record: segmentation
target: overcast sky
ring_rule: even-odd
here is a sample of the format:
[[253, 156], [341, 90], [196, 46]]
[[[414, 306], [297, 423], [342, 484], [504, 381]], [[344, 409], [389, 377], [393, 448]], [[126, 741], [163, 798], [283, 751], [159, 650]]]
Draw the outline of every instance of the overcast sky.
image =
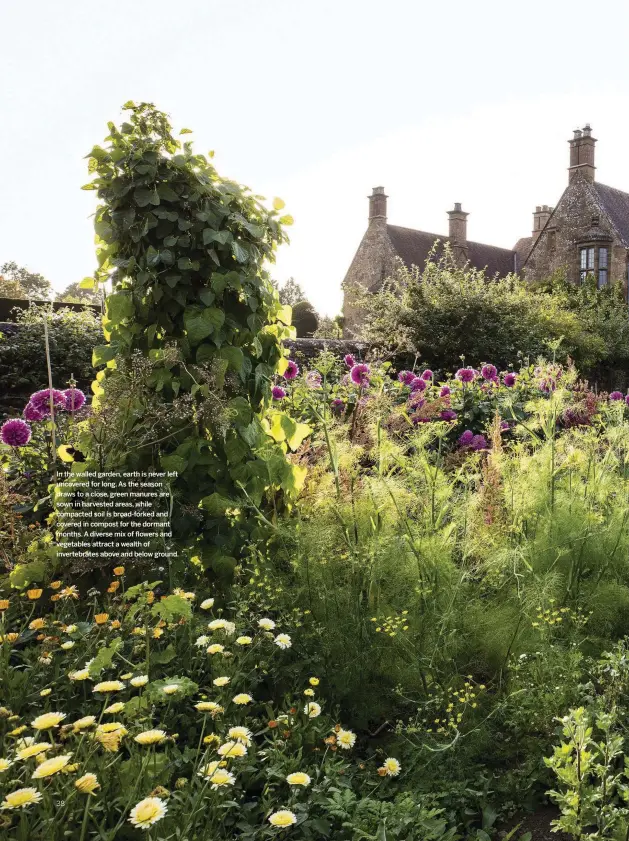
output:
[[106, 121], [120, 119], [120, 106], [128, 99], [151, 101], [170, 114], [176, 128], [189, 127], [199, 151], [215, 150], [218, 171], [269, 197], [281, 196], [295, 219], [290, 245], [282, 247], [273, 273], [280, 281], [294, 275], [318, 309], [333, 315], [341, 308], [341, 282], [367, 224], [367, 196], [373, 186], [386, 186], [390, 222], [443, 234], [447, 229], [446, 211], [458, 200], [469, 213], [468, 238], [508, 248], [530, 231], [535, 204], [555, 204], [567, 182], [568, 144], [573, 129], [590, 122], [597, 139], [597, 180], [629, 191], [629, 4], [624, 0], [465, 1], [370, 0], [109, 0], [105, 5], [81, 0], [0, 0], [0, 263], [10, 259], [46, 275], [59, 290], [95, 269], [92, 223], [94, 194], [79, 189], [88, 180], [84, 155], [106, 135]]

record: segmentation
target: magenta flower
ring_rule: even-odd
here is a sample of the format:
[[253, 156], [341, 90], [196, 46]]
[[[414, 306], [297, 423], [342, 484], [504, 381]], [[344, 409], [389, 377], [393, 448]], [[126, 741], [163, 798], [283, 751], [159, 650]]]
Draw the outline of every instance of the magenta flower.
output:
[[450, 409], [446, 409], [441, 412], [440, 415], [441, 420], [451, 422], [457, 419], [457, 413]]
[[65, 410], [65, 394], [61, 391], [54, 389], [43, 389], [31, 395], [29, 402], [47, 418], [50, 414], [50, 396], [52, 392], [53, 405], [55, 410]]
[[345, 404], [343, 400], [339, 398], [336, 398], [332, 401], [331, 406], [333, 411], [339, 413], [343, 412], [345, 408]]
[[353, 383], [360, 386], [369, 386], [369, 379], [370, 369], [368, 365], [364, 363], [358, 363], [353, 366], [350, 372], [350, 376]]
[[623, 394], [619, 391], [614, 391], [609, 394], [609, 400], [612, 401], [618, 401], [623, 400]]
[[426, 369], [421, 375], [421, 379], [428, 381], [432, 380], [434, 376], [433, 371], [429, 369]]
[[411, 391], [412, 393], [425, 391], [427, 387], [427, 382], [420, 377], [414, 377], [410, 385]]
[[86, 401], [86, 396], [81, 390], [74, 388], [69, 388], [63, 392], [65, 399], [65, 407], [67, 411], [71, 412], [80, 410], [84, 405]]
[[466, 447], [471, 445], [474, 438], [474, 433], [470, 430], [465, 430], [459, 438], [458, 442], [462, 447]]
[[287, 367], [283, 375], [286, 380], [292, 380], [296, 378], [299, 374], [299, 368], [296, 362], [292, 360], [288, 360]]
[[422, 396], [422, 392], [415, 392], [410, 395], [408, 402], [409, 406], [414, 409], [418, 409], [425, 405], [426, 399]]
[[464, 383], [468, 383], [472, 382], [475, 378], [477, 373], [474, 369], [470, 368], [462, 368], [457, 371], [455, 377], [459, 380]]
[[348, 368], [352, 368], [356, 363], [354, 356], [350, 354], [346, 354], [344, 358], [345, 363]]
[[486, 380], [493, 380], [497, 375], [497, 370], [495, 366], [491, 364], [486, 364], [481, 368], [481, 373], [482, 377]]
[[24, 409], [23, 414], [25, 420], [30, 422], [41, 421], [46, 415], [42, 412], [31, 403], [29, 402]]
[[415, 375], [412, 371], [404, 370], [399, 372], [397, 379], [406, 386], [410, 386], [415, 377]]
[[272, 389], [272, 396], [274, 400], [280, 400], [286, 397], [286, 391], [281, 387], [276, 385]]
[[483, 435], [475, 435], [471, 442], [471, 447], [477, 451], [484, 450], [488, 448], [488, 443]]
[[517, 378], [515, 373], [510, 372], [504, 375], [504, 385], [510, 388], [514, 386], [516, 382]]
[[629, 393], [625, 398], [625, 402], [629, 407]]
[[31, 428], [28, 423], [20, 419], [12, 419], [5, 422], [0, 428], [0, 440], [5, 444], [12, 447], [19, 447], [24, 446], [30, 441], [31, 435]]
[[446, 397], [450, 396], [451, 392], [451, 390], [449, 386], [445, 385], [441, 387], [440, 392], [440, 397]]
[[320, 373], [315, 370], [308, 372], [306, 376], [306, 385], [311, 389], [317, 389], [321, 388], [322, 377]]

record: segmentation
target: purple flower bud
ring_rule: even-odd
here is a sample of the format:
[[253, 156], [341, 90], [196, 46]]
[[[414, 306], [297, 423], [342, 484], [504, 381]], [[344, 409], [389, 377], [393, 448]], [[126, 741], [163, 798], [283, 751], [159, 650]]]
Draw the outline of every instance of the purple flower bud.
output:
[[509, 422], [505, 420], [503, 420], [500, 425], [500, 429], [503, 431], [510, 430], [511, 426]]
[[57, 410], [65, 410], [65, 394], [59, 390], [53, 389], [43, 389], [32, 394], [29, 401], [32, 405], [46, 417], [50, 417], [50, 396], [52, 392], [53, 409]]
[[341, 413], [345, 410], [345, 405], [344, 401], [340, 398], [336, 398], [332, 400], [331, 406], [333, 411], [337, 413]]
[[429, 381], [433, 379], [434, 375], [432, 370], [428, 369], [426, 369], [421, 375], [422, 379]]
[[488, 448], [488, 443], [483, 435], [475, 435], [471, 442], [471, 447], [477, 451], [484, 450]]
[[517, 378], [515, 373], [510, 372], [504, 375], [504, 385], [510, 388], [514, 386], [516, 382]]
[[399, 372], [398, 376], [398, 380], [406, 386], [410, 386], [415, 377], [415, 375], [412, 371], [404, 370]]
[[458, 443], [463, 447], [470, 446], [474, 438], [474, 433], [470, 430], [465, 430], [459, 438]]
[[457, 371], [455, 377], [459, 380], [464, 383], [469, 383], [473, 381], [478, 373], [474, 369], [470, 368], [462, 368]]
[[619, 391], [614, 391], [609, 394], [609, 400], [612, 401], [618, 401], [623, 400], [623, 394]]
[[353, 366], [350, 372], [350, 376], [353, 383], [360, 386], [365, 386], [369, 385], [369, 379], [370, 369], [368, 365], [364, 363], [358, 363]]
[[299, 372], [299, 368], [296, 362], [289, 360], [287, 364], [287, 367], [283, 375], [286, 380], [293, 380], [298, 376]]
[[356, 363], [354, 356], [350, 354], [346, 354], [344, 358], [345, 363], [348, 368], [352, 368]]
[[427, 382], [420, 377], [414, 377], [410, 385], [411, 391], [412, 393], [425, 391], [427, 387]]
[[441, 412], [440, 415], [441, 420], [451, 422], [457, 419], [457, 413], [450, 409], [446, 409]]
[[281, 387], [276, 385], [272, 389], [272, 396], [274, 400], [280, 400], [286, 397], [286, 391]]
[[481, 372], [482, 377], [486, 380], [493, 380], [497, 374], [497, 370], [495, 366], [491, 364], [487, 364], [482, 367]]
[[451, 390], [449, 386], [445, 385], [441, 387], [440, 392], [440, 397], [445, 397], [450, 396], [451, 392]]
[[63, 392], [65, 399], [65, 407], [67, 411], [71, 412], [80, 410], [84, 405], [86, 401], [86, 396], [81, 390], [74, 388], [69, 388]]
[[31, 437], [31, 428], [28, 423], [20, 419], [12, 419], [5, 422], [0, 428], [0, 440], [5, 444], [12, 447], [18, 447], [25, 446], [29, 441]]
[[30, 402], [26, 406], [23, 412], [23, 415], [26, 421], [32, 422], [41, 421], [46, 415]]

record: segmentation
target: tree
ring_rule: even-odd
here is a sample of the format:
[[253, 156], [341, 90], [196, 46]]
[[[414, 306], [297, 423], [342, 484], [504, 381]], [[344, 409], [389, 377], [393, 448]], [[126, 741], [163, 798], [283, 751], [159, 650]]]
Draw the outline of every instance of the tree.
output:
[[[277, 245], [287, 239], [283, 226], [292, 224], [292, 217], [279, 214], [284, 203], [276, 198], [270, 211], [247, 188], [221, 177], [206, 156], [192, 152], [192, 144], [174, 139], [166, 116], [149, 103], [124, 105], [129, 115], [119, 128], [112, 122], [104, 146], [94, 146], [88, 158], [93, 179], [84, 189], [97, 190], [100, 202], [95, 215], [98, 267], [94, 278], [97, 287], [111, 280], [103, 324], [107, 344], [94, 349], [94, 365], [102, 368], [92, 386], [94, 415], [82, 446], [88, 469], [170, 471], [174, 501], [171, 525], [178, 548], [218, 575], [230, 575], [260, 523], [255, 514], [276, 509], [284, 498], [295, 498], [305, 479], [305, 469], [289, 460], [286, 451], [298, 448], [309, 429], [271, 406], [271, 385], [286, 367], [282, 339], [293, 337], [288, 308], [282, 306], [263, 266], [273, 261]], [[127, 388], [140, 364], [136, 390]], [[145, 422], [149, 411], [156, 424]]]
[[338, 315], [333, 318], [327, 317], [329, 316], [320, 317], [317, 329], [314, 333], [314, 338], [325, 339], [341, 339], [343, 335], [343, 325], [344, 319], [342, 315]]
[[317, 329], [319, 321], [317, 313], [308, 301], [304, 300], [294, 304], [292, 308], [292, 322], [297, 334], [297, 338], [311, 338]]
[[293, 277], [289, 277], [281, 288], [279, 288], [279, 296], [281, 303], [292, 307], [299, 302], [306, 301], [307, 299], [305, 293], [298, 282], [297, 283]]
[[[0, 266], [0, 294], [7, 297], [30, 298], [37, 300], [48, 300], [52, 290], [51, 283], [40, 274], [31, 272], [26, 268], [18, 266], [14, 261], [9, 261]], [[18, 292], [21, 294], [6, 294], [10, 292]]]
[[79, 281], [68, 285], [62, 292], [57, 294], [56, 300], [69, 303], [76, 303], [101, 304], [101, 296], [88, 289], [82, 288]]

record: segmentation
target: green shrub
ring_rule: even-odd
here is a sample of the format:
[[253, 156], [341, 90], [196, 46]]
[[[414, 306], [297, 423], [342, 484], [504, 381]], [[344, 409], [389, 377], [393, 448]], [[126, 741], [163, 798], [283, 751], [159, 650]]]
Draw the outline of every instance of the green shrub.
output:
[[47, 386], [48, 380], [45, 350], [43, 319], [48, 318], [49, 339], [54, 385], [58, 388], [64, 388], [73, 373], [79, 388], [86, 389], [93, 377], [92, 360], [93, 347], [103, 342], [101, 319], [90, 310], [79, 312], [63, 308], [51, 314], [45, 308], [32, 305], [29, 309], [20, 311], [17, 317], [19, 329], [10, 335], [0, 336], [0, 395], [14, 397], [18, 399], [27, 398], [32, 392]]

